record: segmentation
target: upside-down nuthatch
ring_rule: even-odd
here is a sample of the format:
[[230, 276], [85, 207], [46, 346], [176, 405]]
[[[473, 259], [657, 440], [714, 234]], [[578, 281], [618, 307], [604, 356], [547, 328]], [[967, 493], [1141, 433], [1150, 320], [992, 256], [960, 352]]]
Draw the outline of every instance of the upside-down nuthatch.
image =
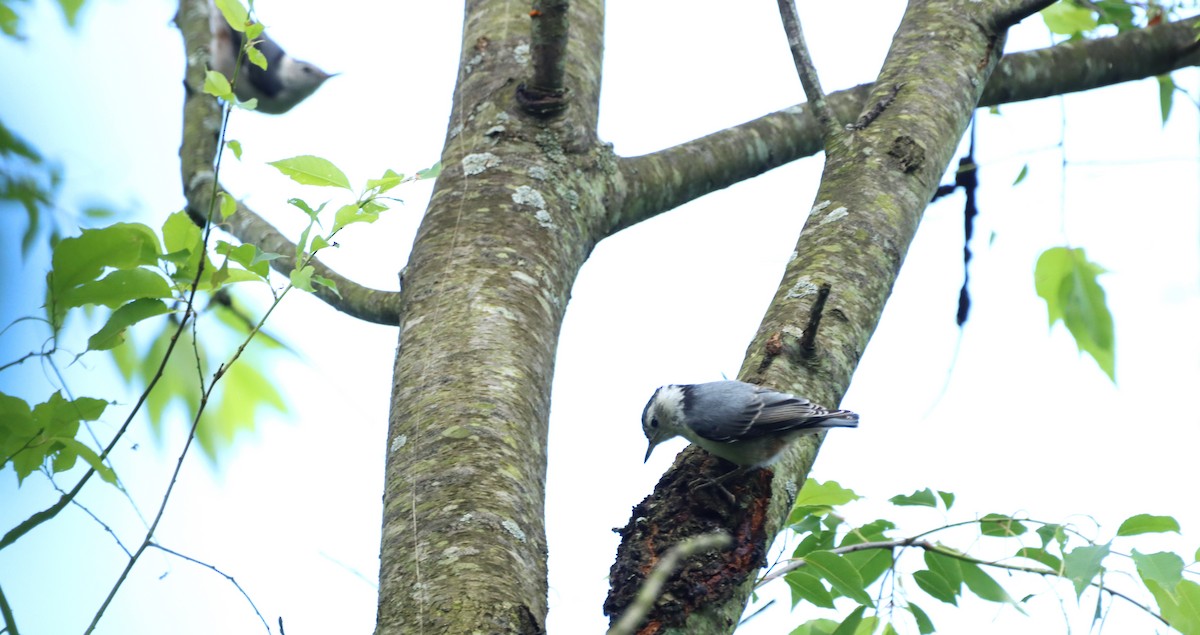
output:
[[646, 405], [642, 417], [643, 430], [649, 442], [645, 460], [658, 444], [676, 436], [682, 436], [712, 454], [736, 464], [742, 468], [762, 467], [774, 461], [792, 441], [804, 434], [814, 434], [833, 427], [858, 427], [859, 415], [845, 410], [831, 411], [804, 398], [739, 381], [720, 381], [693, 385], [667, 385], [658, 389]]
[[[280, 114], [286, 112], [312, 94], [328, 79], [333, 76], [310, 63], [294, 59], [270, 38], [263, 34], [253, 44], [263, 55], [267, 62], [267, 69], [262, 69], [243, 58], [234, 88], [236, 96], [242, 100], [257, 99], [257, 111], [272, 114]], [[231, 27], [219, 10], [210, 4], [212, 40], [212, 67], [233, 81], [235, 63], [239, 56], [245, 35]]]

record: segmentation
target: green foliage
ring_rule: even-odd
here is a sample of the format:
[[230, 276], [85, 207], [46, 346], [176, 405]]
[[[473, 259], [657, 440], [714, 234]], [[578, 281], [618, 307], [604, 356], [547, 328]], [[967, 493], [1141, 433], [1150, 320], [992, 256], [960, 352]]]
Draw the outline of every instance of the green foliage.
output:
[[[1089, 541], [1073, 526], [991, 513], [971, 521], [951, 522], [944, 519], [934, 527], [907, 538], [893, 536], [897, 526], [884, 518], [857, 527], [845, 522], [842, 507], [862, 499], [854, 492], [835, 483], [808, 481], [798, 496], [787, 526], [800, 539], [784, 572], [769, 575], [761, 584], [782, 576], [790, 591], [793, 607], [805, 602], [824, 609], [842, 609], [837, 598], [846, 598], [856, 605], [841, 622], [824, 619], [812, 620], [796, 628], [792, 633], [869, 633], [914, 631], [926, 635], [937, 631], [930, 614], [913, 602], [916, 590], [940, 602], [956, 607], [966, 591], [985, 601], [1007, 605], [1024, 615], [1023, 601], [1015, 600], [1002, 581], [1015, 574], [1054, 577], [1070, 582], [1079, 598], [1091, 588], [1121, 599], [1126, 596], [1109, 590], [1105, 577], [1114, 566], [1113, 559], [1132, 560], [1140, 580], [1157, 601], [1158, 617], [1183, 633], [1200, 635], [1200, 586], [1179, 555], [1168, 552], [1144, 554], [1134, 549], [1129, 557], [1113, 550], [1112, 542]], [[978, 547], [980, 537], [989, 537], [988, 545], [1014, 543], [1012, 559], [979, 559], [944, 542], [926, 538], [943, 533]], [[1127, 519], [1116, 532], [1118, 540], [1149, 532], [1179, 532], [1178, 523], [1171, 517], [1140, 514]], [[949, 511], [954, 495], [928, 488], [889, 499], [896, 506], [937, 509], [939, 499]], [[915, 550], [922, 552], [919, 566], [903, 554]], [[904, 609], [912, 619], [897, 621], [893, 607]], [[992, 569], [1005, 570], [1009, 576], [997, 579]], [[879, 614], [870, 614], [878, 601], [881, 608]], [[908, 587], [908, 591], [896, 596], [897, 587]], [[1128, 583], [1129, 575], [1112, 577]]]
[[300, 184], [343, 188], [347, 190], [353, 190], [346, 175], [331, 162], [319, 157], [306, 155], [276, 161], [268, 163]]
[[1178, 523], [1172, 516], [1158, 516], [1147, 514], [1139, 514], [1126, 519], [1118, 529], [1117, 536], [1128, 536], [1149, 533], [1173, 532], [1178, 534], [1180, 530]]
[[[46, 159], [26, 141], [0, 122], [0, 203], [7, 202], [18, 204], [26, 213], [27, 225], [21, 241], [22, 256], [27, 258], [44, 227], [48, 227], [51, 243], [55, 242], [62, 236], [53, 215], [54, 203], [62, 182], [62, 169]], [[4, 23], [4, 5], [0, 5], [0, 28]]]
[[911, 495], [897, 495], [888, 500], [893, 504], [900, 506], [912, 506], [937, 507], [939, 498], [947, 511], [952, 507], [954, 500], [954, 494], [947, 492], [939, 491], [935, 493], [932, 489], [926, 488], [926, 489], [913, 492]]
[[1177, 91], [1182, 91], [1175, 83], [1170, 75], [1161, 75], [1156, 77], [1159, 87], [1159, 102], [1161, 119], [1164, 127], [1168, 120], [1172, 109], [1174, 96]]
[[1107, 306], [1105, 293], [1096, 278], [1106, 270], [1087, 259], [1083, 248], [1056, 247], [1047, 250], [1039, 257], [1035, 270], [1035, 287], [1038, 295], [1046, 301], [1050, 325], [1062, 319], [1074, 338], [1080, 351], [1090, 354], [1103, 371], [1115, 382], [1115, 340], [1112, 316]]
[[1040, 12], [1046, 25], [1052, 33], [1073, 36], [1079, 36], [1094, 29], [1099, 25], [1091, 9], [1082, 7], [1071, 2], [1059, 1]]
[[12, 464], [20, 483], [37, 469], [50, 466], [55, 473], [73, 468], [77, 459], [82, 458], [108, 482], [115, 483], [115, 473], [101, 462], [97, 453], [75, 439], [83, 421], [97, 421], [108, 405], [106, 401], [85, 397], [67, 401], [60, 392], [56, 392], [45, 402], [32, 407], [22, 399], [0, 393], [0, 421], [5, 422], [0, 428], [0, 455], [3, 459], [0, 468]]
[[1022, 165], [1022, 167], [1017, 176], [1014, 180], [1012, 184], [1013, 186], [1017, 185], [1023, 181], [1028, 175], [1029, 167], [1027, 163]]

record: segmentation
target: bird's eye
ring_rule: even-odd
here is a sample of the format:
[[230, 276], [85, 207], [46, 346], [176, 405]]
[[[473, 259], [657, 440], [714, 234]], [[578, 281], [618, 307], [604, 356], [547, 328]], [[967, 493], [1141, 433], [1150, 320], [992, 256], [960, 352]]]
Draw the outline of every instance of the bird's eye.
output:
[[650, 422], [650, 426], [653, 428], [657, 428], [659, 424], [657, 417], [653, 417]]

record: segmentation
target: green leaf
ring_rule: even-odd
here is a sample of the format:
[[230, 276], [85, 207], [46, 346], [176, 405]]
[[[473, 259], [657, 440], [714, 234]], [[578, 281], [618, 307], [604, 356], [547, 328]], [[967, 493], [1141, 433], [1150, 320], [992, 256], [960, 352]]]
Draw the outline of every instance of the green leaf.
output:
[[1168, 615], [1164, 615], [1175, 629], [1188, 634], [1200, 633], [1200, 584], [1185, 579], [1178, 583], [1175, 588], [1176, 608]]
[[171, 258], [162, 258], [176, 265], [176, 270], [173, 275], [176, 280], [189, 282], [194, 278], [201, 259], [205, 257], [203, 250], [203, 239], [201, 231], [184, 211], [172, 213], [164, 222], [162, 228], [164, 246]]
[[237, 203], [235, 199], [227, 193], [223, 192], [219, 194], [219, 210], [222, 220], [226, 219], [233, 215], [237, 210]]
[[[797, 496], [787, 522], [788, 526], [795, 526], [809, 516], [826, 514], [834, 507], [856, 500], [860, 497], [850, 489], [843, 488], [835, 481], [830, 481], [823, 483], [812, 479], [808, 479]], [[793, 527], [797, 532], [806, 530]]]
[[208, 459], [215, 461], [220, 450], [230, 447], [238, 434], [244, 431], [253, 431], [261, 417], [260, 409], [267, 408], [286, 415], [288, 411], [287, 405], [277, 387], [276, 383], [263, 374], [260, 368], [261, 364], [245, 363], [251, 361], [244, 359], [238, 363], [230, 366], [225, 377], [221, 382], [214, 401], [210, 402], [211, 408], [205, 412], [197, 429], [196, 439]]
[[[157, 237], [149, 227], [136, 223], [118, 223], [99, 229], [85, 229], [78, 237], [62, 239], [55, 247], [52, 258], [52, 270], [47, 276], [47, 312], [53, 326], [59, 327], [70, 303], [69, 295], [77, 287], [95, 280], [108, 268], [124, 270], [156, 264], [161, 250]], [[93, 292], [104, 293], [103, 288]]]
[[1128, 536], [1149, 533], [1173, 532], [1180, 533], [1180, 527], [1177, 521], [1171, 516], [1158, 516], [1147, 514], [1139, 514], [1126, 519], [1117, 530], [1117, 536]]
[[326, 204], [322, 204], [317, 210], [312, 209], [304, 200], [297, 198], [290, 198], [288, 203], [302, 210], [310, 220], [315, 222], [319, 214], [324, 208]]
[[953, 505], [955, 500], [955, 496], [953, 493], [939, 490], [937, 493], [939, 497], [942, 501], [947, 511], [951, 509]]
[[1060, 1], [1041, 11], [1044, 22], [1053, 33], [1065, 35], [1077, 35], [1094, 29], [1098, 24], [1091, 10], [1080, 7], [1065, 1]]
[[116, 475], [112, 468], [101, 461], [99, 456], [93, 449], [74, 439], [57, 439], [64, 447], [60, 450], [59, 457], [71, 457], [68, 459], [64, 459], [62, 468], [59, 464], [58, 457], [56, 457], [54, 468], [56, 472], [62, 472], [72, 467], [76, 456], [85, 460], [100, 476], [106, 482], [110, 484], [116, 484]]
[[929, 570], [936, 572], [955, 588], [956, 593], [960, 591], [963, 580], [963, 575], [960, 565], [961, 561], [956, 558], [932, 551], [927, 550], [924, 554], [924, 560]]
[[282, 173], [299, 183], [307, 185], [339, 187], [350, 190], [351, 186], [345, 174], [332, 163], [325, 159], [310, 155], [304, 155], [268, 163], [275, 167]]
[[234, 155], [236, 159], [240, 161], [242, 157], [243, 149], [241, 143], [237, 140], [228, 140], [225, 145], [231, 150]]
[[960, 561], [959, 563], [966, 586], [976, 595], [982, 599], [994, 602], [1011, 604], [1019, 611], [1024, 612], [1013, 598], [1007, 593], [1005, 589], [975, 563]]
[[986, 514], [980, 521], [980, 530], [982, 535], [994, 537], [1011, 537], [1021, 535], [1027, 532], [1027, 528], [1018, 521], [1006, 515], [991, 513], [993, 514]]
[[56, 293], [62, 290], [98, 278], [105, 268], [127, 269], [156, 264], [158, 255], [162, 252], [158, 239], [153, 230], [141, 223], [117, 223], [107, 227], [96, 229], [84, 229], [79, 237], [62, 239], [55, 248], [52, 260], [53, 289]]
[[1060, 553], [1063, 549], [1066, 542], [1066, 535], [1062, 525], [1052, 524], [1047, 524], [1039, 527], [1034, 531], [1041, 539], [1043, 549], [1047, 547], [1051, 541], [1055, 541], [1058, 545]]
[[1155, 598], [1163, 618], [1169, 623], [1171, 627], [1186, 635], [1193, 635], [1200, 632], [1200, 586], [1190, 580], [1183, 579], [1172, 589], [1165, 588], [1153, 580], [1144, 580], [1147, 588]]
[[441, 162], [439, 161], [429, 168], [417, 172], [415, 176], [419, 179], [425, 179], [436, 178], [441, 174], [442, 168]]
[[919, 635], [930, 635], [936, 631], [934, 625], [929, 617], [920, 607], [910, 601], [905, 607], [913, 616], [917, 624]]
[[248, 60], [257, 67], [263, 70], [266, 70], [268, 66], [268, 62], [265, 56], [258, 47], [258, 43], [254, 45], [246, 47], [245, 52]]
[[221, 72], [212, 70], [207, 70], [203, 87], [203, 91], [207, 94], [212, 96], [232, 103], [234, 99], [231, 85], [229, 81]]
[[900, 506], [916, 506], [937, 507], [937, 499], [931, 489], [927, 488], [923, 490], [919, 490], [910, 495], [898, 495], [888, 499], [892, 504]]
[[309, 292], [314, 292], [311, 281], [314, 270], [313, 266], [309, 265], [299, 269], [293, 269], [289, 277], [292, 285], [299, 289]]
[[859, 606], [846, 617], [834, 632], [833, 635], [854, 635], [857, 631], [863, 619], [863, 614], [867, 607], [865, 606]]
[[804, 557], [808, 567], [819, 574], [830, 583], [833, 589], [865, 606], [873, 606], [873, 602], [865, 590], [863, 581], [857, 570], [848, 562], [840, 556], [827, 551], [815, 551]]
[[86, 282], [76, 287], [64, 291], [57, 300], [59, 309], [88, 305], [115, 308], [135, 299], [148, 298], [165, 298], [172, 297], [172, 291], [166, 280], [156, 271], [145, 268], [113, 271], [103, 278], [95, 281]]
[[1082, 593], [1101, 572], [1103, 559], [1110, 553], [1110, 544], [1079, 547], [1064, 555], [1064, 576], [1072, 580], [1079, 598]]
[[1132, 558], [1137, 568], [1139, 576], [1145, 581], [1152, 581], [1167, 589], [1173, 589], [1182, 578], [1182, 573], [1184, 565], [1182, 558], [1176, 554], [1168, 552], [1161, 552], [1150, 554], [1144, 554], [1134, 549], [1132, 553]]
[[808, 479], [798, 494], [793, 507], [833, 507], [845, 504], [860, 498], [854, 491], [843, 487], [835, 481], [820, 482], [813, 479]]
[[[893, 566], [893, 553], [891, 549], [872, 549], [844, 554], [844, 558], [852, 564], [859, 572], [865, 584], [869, 585], [880, 577]], [[885, 532], [894, 529], [896, 525], [882, 518], [860, 527], [852, 529], [846, 534], [839, 546], [843, 547], [868, 542], [882, 541], [887, 539]]]
[[215, 4], [231, 27], [240, 32], [244, 32], [249, 21], [249, 15], [247, 10], [240, 0], [215, 0]]
[[1033, 560], [1046, 566], [1052, 570], [1061, 573], [1063, 569], [1061, 560], [1048, 552], [1041, 548], [1022, 548], [1017, 551], [1016, 556]]
[[59, 5], [69, 26], [74, 27], [77, 25], [78, 14], [85, 0], [58, 0]]
[[1159, 87], [1160, 112], [1163, 125], [1167, 123], [1171, 112], [1176, 86], [1170, 75], [1163, 74], [1156, 77]]
[[333, 226], [331, 231], [336, 232], [348, 225], [361, 222], [372, 223], [376, 221], [379, 215], [377, 211], [368, 210], [365, 205], [361, 206], [357, 204], [348, 204], [343, 206], [336, 212]]
[[913, 577], [918, 586], [930, 596], [947, 604], [956, 605], [961, 586], [957, 588], [949, 583], [946, 579], [934, 571], [926, 570], [921, 570], [914, 573]]
[[806, 622], [791, 631], [788, 635], [832, 635], [838, 627], [839, 623], [829, 619], [821, 618]]
[[5, 3], [0, 3], [0, 32], [7, 36], [21, 42], [25, 37], [20, 28], [20, 16]]
[[133, 301], [115, 310], [103, 327], [88, 339], [88, 350], [108, 350], [123, 342], [125, 330], [132, 325], [149, 318], [167, 313], [172, 310], [163, 302], [155, 299], [146, 298]]
[[382, 194], [403, 183], [404, 175], [397, 173], [390, 169], [387, 169], [383, 176], [378, 179], [371, 179], [367, 181], [367, 190], [377, 190], [377, 194]]
[[1055, 247], [1047, 250], [1039, 257], [1035, 270], [1035, 287], [1039, 296], [1047, 302], [1048, 314], [1051, 326], [1061, 318], [1075, 340], [1080, 351], [1089, 353], [1105, 373], [1115, 382], [1115, 346], [1112, 317], [1106, 303], [1105, 292], [1095, 279], [1106, 270], [1088, 260], [1082, 248]]
[[320, 285], [327, 288], [340, 298], [341, 296], [335, 281], [325, 277], [317, 275], [313, 275], [311, 279], [313, 283]]
[[1015, 179], [1012, 184], [1014, 186], [1022, 182], [1026, 178], [1028, 174], [1029, 168], [1028, 164], [1024, 164], [1021, 169], [1019, 173]]
[[785, 575], [784, 579], [791, 591], [792, 605], [793, 609], [800, 601], [805, 600], [817, 606], [830, 609], [834, 608], [833, 598], [829, 591], [818, 577], [801, 570], [795, 570]]
[[803, 558], [813, 552], [820, 551], [824, 551], [832, 549], [834, 544], [835, 532], [820, 530], [813, 530], [809, 535], [802, 539], [793, 552], [792, 558]]

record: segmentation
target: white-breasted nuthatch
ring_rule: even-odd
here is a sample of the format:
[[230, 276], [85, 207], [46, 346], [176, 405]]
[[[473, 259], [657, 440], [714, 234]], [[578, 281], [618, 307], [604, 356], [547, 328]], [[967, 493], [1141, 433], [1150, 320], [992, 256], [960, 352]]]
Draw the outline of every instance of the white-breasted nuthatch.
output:
[[[266, 58], [267, 68], [263, 69], [249, 62], [244, 56], [234, 87], [235, 94], [241, 100], [257, 99], [257, 111], [270, 114], [283, 114], [312, 94], [328, 79], [336, 74], [327, 73], [310, 63], [294, 59], [264, 33], [253, 44]], [[212, 58], [213, 70], [219, 71], [232, 81], [234, 77], [234, 68], [244, 41], [244, 34], [231, 27], [219, 10], [210, 4], [212, 40]]]
[[642, 426], [649, 443], [645, 457], [646, 461], [658, 444], [676, 436], [682, 436], [712, 454], [738, 465], [742, 469], [766, 466], [775, 460], [791, 442], [800, 436], [836, 427], [858, 427], [859, 415], [845, 410], [831, 411], [804, 398], [739, 381], [719, 381], [692, 385], [667, 385], [656, 390], [643, 411]]

